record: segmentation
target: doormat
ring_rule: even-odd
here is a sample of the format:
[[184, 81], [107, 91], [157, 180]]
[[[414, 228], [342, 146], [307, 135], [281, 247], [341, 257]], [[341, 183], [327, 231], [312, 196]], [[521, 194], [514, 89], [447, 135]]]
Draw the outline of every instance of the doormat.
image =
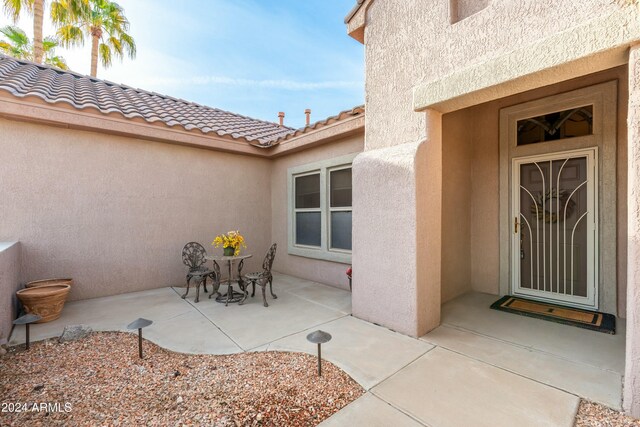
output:
[[504, 296], [492, 304], [491, 308], [497, 310], [550, 321], [606, 333], [615, 334], [615, 316], [609, 314], [556, 305], [510, 296]]

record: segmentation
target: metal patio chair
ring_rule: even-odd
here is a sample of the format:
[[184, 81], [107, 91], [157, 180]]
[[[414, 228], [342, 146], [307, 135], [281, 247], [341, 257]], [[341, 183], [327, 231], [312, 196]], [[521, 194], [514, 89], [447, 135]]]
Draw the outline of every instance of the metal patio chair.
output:
[[269, 284], [270, 292], [273, 299], [277, 299], [277, 296], [273, 293], [272, 286], [273, 277], [271, 271], [274, 259], [276, 254], [277, 245], [275, 242], [270, 248], [267, 253], [262, 264], [263, 270], [259, 272], [251, 273], [244, 276], [246, 282], [245, 297], [240, 303], [241, 305], [246, 298], [248, 293], [248, 285], [252, 284], [252, 292], [251, 296], [255, 297], [255, 288], [256, 284], [262, 288], [263, 302], [264, 307], [269, 307], [266, 298], [266, 285]]
[[190, 269], [186, 276], [187, 288], [182, 298], [185, 299], [188, 294], [190, 287], [190, 283], [193, 278], [196, 288], [196, 294], [195, 303], [199, 302], [199, 296], [200, 286], [203, 285], [205, 293], [207, 291], [206, 284], [207, 278], [211, 278], [213, 285], [212, 292], [218, 292], [220, 284], [220, 276], [219, 272], [207, 269], [204, 265], [205, 261], [206, 251], [202, 245], [196, 242], [189, 242], [182, 248], [182, 257], [183, 263]]

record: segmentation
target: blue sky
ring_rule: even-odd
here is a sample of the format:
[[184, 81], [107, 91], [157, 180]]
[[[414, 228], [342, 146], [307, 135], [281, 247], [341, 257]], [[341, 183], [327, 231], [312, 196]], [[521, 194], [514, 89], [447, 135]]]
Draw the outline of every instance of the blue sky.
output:
[[[117, 62], [109, 69], [99, 69], [97, 77], [262, 119], [276, 121], [278, 110], [286, 113], [285, 124], [296, 127], [304, 125], [304, 108], [312, 108], [312, 122], [364, 103], [363, 47], [346, 34], [343, 19], [356, 0], [280, 0], [276, 1], [234, 0], [119, 0], [131, 24], [131, 32], [138, 45], [137, 59]], [[67, 60], [73, 70], [85, 74], [89, 72], [90, 46], [87, 42], [85, 47], [59, 51]], [[23, 16], [18, 24], [30, 34], [32, 25], [29, 16]], [[52, 27], [45, 22], [45, 35], [55, 33]], [[3, 27], [11, 22], [3, 15], [0, 22]], [[157, 12], [150, 12], [152, 5]]]

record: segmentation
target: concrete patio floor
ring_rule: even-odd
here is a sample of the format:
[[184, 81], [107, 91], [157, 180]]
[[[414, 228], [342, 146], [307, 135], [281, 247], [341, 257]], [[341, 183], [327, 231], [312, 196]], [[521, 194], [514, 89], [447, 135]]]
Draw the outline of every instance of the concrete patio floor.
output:
[[499, 297], [493, 295], [469, 293], [442, 305], [442, 326], [419, 339], [433, 346], [430, 350], [383, 382], [370, 389], [368, 393], [326, 421], [322, 426], [355, 425], [382, 426], [388, 425], [453, 427], [469, 425], [480, 426], [573, 426], [580, 397], [620, 410], [624, 364], [625, 323], [617, 318], [617, 334], [611, 335], [493, 310], [488, 307]]
[[[195, 291], [191, 291], [186, 300], [181, 300], [182, 288], [167, 288], [67, 303], [60, 320], [32, 327], [32, 340], [58, 336], [67, 324], [86, 324], [99, 331], [122, 330], [135, 318], [146, 317], [155, 323], [145, 330], [145, 337], [161, 346], [178, 352], [224, 354], [246, 351], [299, 351], [314, 353], [316, 348], [304, 339], [309, 331], [321, 329], [333, 334], [333, 340], [323, 347], [323, 357], [342, 368], [367, 390], [366, 394], [327, 420], [321, 425], [420, 426], [440, 427], [465, 425], [492, 426], [572, 426], [580, 396], [616, 408], [620, 407], [622, 376], [624, 361], [624, 324], [618, 324], [618, 334], [613, 336], [491, 310], [489, 306], [497, 296], [471, 293], [445, 304], [442, 313], [443, 325], [420, 339], [414, 339], [352, 317], [349, 292], [310, 281], [276, 273], [274, 279], [275, 301], [268, 296], [269, 308], [263, 307], [260, 291], [242, 306], [231, 304], [227, 307], [210, 299], [202, 292], [200, 303], [194, 303]], [[23, 343], [24, 329], [16, 327], [9, 344]]]

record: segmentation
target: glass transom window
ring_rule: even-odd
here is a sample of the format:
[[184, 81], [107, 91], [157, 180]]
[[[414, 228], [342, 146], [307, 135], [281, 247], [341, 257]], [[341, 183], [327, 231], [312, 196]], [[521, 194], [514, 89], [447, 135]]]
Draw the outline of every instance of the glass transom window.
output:
[[550, 113], [535, 117], [523, 119], [517, 121], [517, 144], [518, 146], [569, 138], [589, 135], [593, 134], [593, 105], [587, 105], [581, 107]]

